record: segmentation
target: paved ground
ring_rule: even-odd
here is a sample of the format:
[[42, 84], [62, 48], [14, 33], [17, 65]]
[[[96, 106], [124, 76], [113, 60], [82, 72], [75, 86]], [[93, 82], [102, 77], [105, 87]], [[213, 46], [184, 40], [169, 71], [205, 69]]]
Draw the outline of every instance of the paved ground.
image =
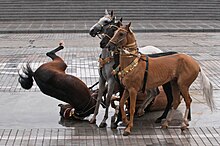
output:
[[[0, 21], [0, 33], [88, 33], [89, 28], [94, 24], [95, 24], [97, 20], [91, 21], [86, 20], [84, 21], [74, 21], [68, 20], [70, 21]], [[148, 21], [144, 20], [142, 21], [132, 21], [132, 26], [134, 31], [137, 32], [220, 32], [220, 22], [219, 20], [215, 20], [209, 21], [211, 20], [150, 20]], [[128, 23], [128, 20], [123, 19], [124, 24]], [[119, 19], [121, 18], [116, 18]]]
[[[179, 119], [183, 110], [184, 104], [181, 104], [176, 115], [175, 121], [169, 129], [160, 129], [160, 125], [152, 123], [162, 112], [156, 112], [146, 113], [143, 117], [135, 119], [134, 129], [129, 137], [122, 137], [124, 127], [120, 126], [117, 130], [111, 130], [109, 127], [102, 129], [88, 123], [89, 116], [85, 121], [64, 121], [59, 117], [57, 104], [61, 102], [41, 93], [36, 85], [29, 91], [22, 90], [17, 81], [17, 71], [23, 63], [31, 61], [31, 66], [35, 69], [41, 64], [50, 60], [45, 55], [46, 52], [55, 47], [61, 39], [65, 41], [65, 49], [58, 53], [68, 64], [67, 72], [76, 76], [83, 80], [88, 86], [98, 80], [97, 68], [98, 66], [97, 57], [100, 51], [98, 38], [91, 38], [87, 33], [45, 33], [31, 34], [0, 34], [0, 40], [1, 44], [0, 49], [0, 91], [1, 95], [0, 102], [0, 145], [96, 145], [220, 145], [220, 124], [219, 120], [220, 114], [218, 110], [213, 112], [210, 111], [202, 97], [198, 79], [191, 87], [191, 94], [193, 99], [192, 108], [192, 118], [189, 129], [182, 133], [178, 127], [179, 123]], [[191, 55], [199, 62], [213, 84], [214, 90], [214, 98], [219, 109], [220, 106], [220, 33], [203, 33], [140, 33], [136, 34], [139, 46], [153, 45], [165, 51], [169, 50], [173, 50], [186, 53]], [[103, 112], [102, 108], [98, 116], [97, 125], [99, 125]], [[114, 112], [110, 110], [110, 116]]]

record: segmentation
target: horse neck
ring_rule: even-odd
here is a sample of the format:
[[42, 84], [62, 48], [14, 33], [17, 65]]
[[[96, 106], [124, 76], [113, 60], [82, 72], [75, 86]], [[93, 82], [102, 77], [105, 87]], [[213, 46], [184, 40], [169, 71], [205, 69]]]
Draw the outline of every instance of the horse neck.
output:
[[112, 57], [112, 55], [110, 51], [109, 52], [108, 48], [103, 48], [101, 54], [101, 58], [103, 58], [103, 59], [108, 57]]
[[129, 34], [128, 32], [127, 41], [127, 42], [123, 49], [131, 53], [132, 54], [126, 54], [122, 51], [121, 50], [120, 57], [120, 65], [121, 69], [123, 69], [133, 62], [137, 57], [136, 56], [138, 53], [137, 49], [137, 45], [135, 37], [133, 33], [134, 32], [130, 32]]

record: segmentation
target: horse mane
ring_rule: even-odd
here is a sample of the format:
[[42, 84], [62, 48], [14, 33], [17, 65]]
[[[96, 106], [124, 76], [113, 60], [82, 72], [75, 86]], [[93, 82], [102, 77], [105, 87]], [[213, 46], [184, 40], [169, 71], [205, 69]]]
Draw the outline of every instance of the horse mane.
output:
[[158, 57], [167, 56], [177, 54], [179, 53], [174, 51], [168, 51], [170, 52], [165, 52], [152, 54], [147, 54], [148, 57], [157, 58]]

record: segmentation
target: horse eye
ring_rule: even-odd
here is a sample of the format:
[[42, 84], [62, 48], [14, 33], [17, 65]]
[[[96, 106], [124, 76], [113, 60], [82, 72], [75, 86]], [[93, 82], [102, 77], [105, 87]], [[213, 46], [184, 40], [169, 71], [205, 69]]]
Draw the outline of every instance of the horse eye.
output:
[[122, 31], [121, 33], [119, 33], [120, 36], [124, 36], [123, 35]]
[[109, 22], [106, 20], [103, 22], [106, 24]]

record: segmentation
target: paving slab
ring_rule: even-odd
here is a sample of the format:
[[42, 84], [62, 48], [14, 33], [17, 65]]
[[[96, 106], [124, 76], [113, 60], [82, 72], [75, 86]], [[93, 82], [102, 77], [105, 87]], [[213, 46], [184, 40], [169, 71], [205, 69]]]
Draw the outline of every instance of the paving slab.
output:
[[[86, 118], [84, 121], [71, 121], [61, 119], [59, 115], [59, 109], [57, 105], [62, 102], [41, 93], [39, 89], [36, 85], [30, 90], [25, 90], [21, 88], [17, 81], [18, 77], [17, 72], [21, 65], [29, 61], [34, 70], [43, 63], [51, 60], [44, 54], [48, 51], [56, 47], [60, 40], [64, 40], [65, 44], [65, 49], [57, 53], [64, 59], [68, 66], [67, 72], [80, 78], [89, 86], [98, 81], [98, 56], [101, 51], [98, 44], [100, 40], [97, 38], [91, 38], [87, 33], [48, 33], [38, 34], [35, 33], [31, 34], [0, 34], [0, 40], [1, 44], [0, 49], [0, 92], [1, 96], [0, 103], [0, 145], [95, 145], [220, 145], [220, 124], [219, 120], [220, 114], [220, 81], [220, 45], [219, 41], [220, 37], [220, 33], [137, 33], [136, 35], [139, 46], [153, 45], [165, 51], [171, 50], [189, 54], [195, 58], [200, 64], [213, 84], [214, 90], [214, 98], [218, 110], [211, 112], [202, 96], [199, 84], [199, 80], [196, 80], [191, 87], [190, 92], [193, 100], [192, 107], [192, 119], [190, 123], [189, 129], [183, 132], [179, 128], [180, 120], [185, 107], [183, 102], [176, 113], [174, 122], [171, 123], [171, 127], [167, 129], [161, 129], [159, 124], [155, 124], [154, 121], [161, 113], [161, 111], [146, 113], [143, 117], [135, 118], [133, 131], [131, 135], [127, 137], [122, 136], [124, 126], [121, 125], [115, 130], [110, 129], [110, 117], [107, 128], [102, 129], [97, 126], [101, 122], [104, 110], [100, 107], [97, 123], [93, 125], [88, 122], [91, 117]], [[113, 115], [114, 111], [111, 109], [109, 115]]]
[[[88, 20], [82, 21], [65, 20], [61, 21], [27, 21], [23, 20], [25, 21], [0, 21], [0, 33], [88, 33], [90, 28], [99, 20], [87, 21]], [[142, 33], [149, 32], [220, 32], [220, 20], [147, 20], [137, 21], [123, 20], [123, 24], [126, 24], [130, 22], [132, 23], [132, 27], [135, 33], [136, 32]]]

